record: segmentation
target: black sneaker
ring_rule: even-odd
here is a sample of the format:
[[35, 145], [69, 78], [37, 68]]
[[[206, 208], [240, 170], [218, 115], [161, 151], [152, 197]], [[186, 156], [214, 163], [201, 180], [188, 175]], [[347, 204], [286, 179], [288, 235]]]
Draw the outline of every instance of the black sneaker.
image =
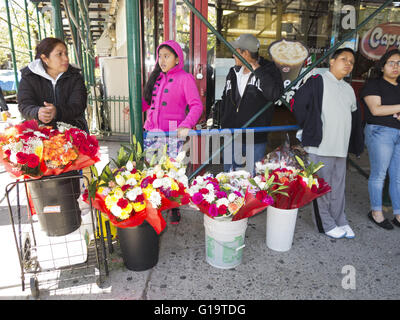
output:
[[169, 218], [170, 224], [177, 225], [175, 224], [179, 224], [181, 218], [179, 209], [175, 208], [171, 210], [170, 216]]

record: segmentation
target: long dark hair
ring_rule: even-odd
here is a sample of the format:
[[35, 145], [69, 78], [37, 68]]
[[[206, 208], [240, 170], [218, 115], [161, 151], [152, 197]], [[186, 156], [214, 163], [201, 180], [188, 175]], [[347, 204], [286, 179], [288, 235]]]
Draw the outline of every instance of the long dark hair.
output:
[[[144, 98], [147, 103], [150, 104], [152, 99], [153, 89], [155, 83], [161, 72], [161, 68], [159, 65], [158, 60], [154, 69], [150, 75], [144, 89]], [[162, 45], [158, 48], [157, 57], [160, 49], [165, 48], [175, 55], [176, 59], [178, 57], [177, 53], [173, 50], [173, 48], [169, 46], [164, 44], [165, 45]]]
[[35, 59], [41, 59], [43, 67], [47, 70], [47, 66], [46, 65], [41, 58], [42, 53], [43, 54], [48, 58], [50, 54], [58, 44], [62, 44], [67, 48], [66, 43], [61, 40], [57, 38], [49, 37], [47, 37], [40, 41], [36, 48], [36, 52]]
[[[388, 51], [377, 61], [375, 65], [372, 69], [368, 78], [371, 79], [383, 78], [383, 72], [382, 70], [389, 58], [396, 54], [400, 55], [400, 50], [398, 49], [393, 49], [389, 51]], [[400, 82], [400, 75], [397, 79], [397, 82]]]

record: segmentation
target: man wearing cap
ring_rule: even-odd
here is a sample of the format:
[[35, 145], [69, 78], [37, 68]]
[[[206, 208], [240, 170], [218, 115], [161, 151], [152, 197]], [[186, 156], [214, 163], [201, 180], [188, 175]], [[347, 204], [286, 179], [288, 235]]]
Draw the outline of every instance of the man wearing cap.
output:
[[[221, 103], [221, 124], [222, 128], [240, 128], [268, 103], [276, 101], [283, 93], [283, 84], [280, 72], [274, 63], [265, 59], [258, 54], [260, 43], [256, 37], [250, 34], [242, 34], [235, 41], [231, 42], [232, 47], [248, 62], [255, 72], [251, 72], [234, 54], [235, 66], [231, 68], [227, 76]], [[246, 162], [246, 169], [254, 171], [254, 163], [261, 160], [265, 154], [267, 143], [267, 132], [254, 133], [254, 131], [235, 139], [233, 146], [229, 145], [224, 152], [224, 171], [234, 170]], [[261, 127], [270, 126], [273, 115], [274, 107], [272, 105], [254, 120], [248, 127]], [[229, 155], [232, 149], [232, 157], [226, 156]]]

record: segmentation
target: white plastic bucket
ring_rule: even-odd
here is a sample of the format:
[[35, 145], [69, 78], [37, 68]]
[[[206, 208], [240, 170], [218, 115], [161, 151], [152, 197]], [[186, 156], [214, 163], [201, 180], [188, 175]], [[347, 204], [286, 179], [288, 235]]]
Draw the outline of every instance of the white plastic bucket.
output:
[[206, 261], [211, 265], [217, 268], [226, 269], [234, 268], [240, 264], [242, 260], [242, 254], [244, 246], [245, 233], [247, 228], [248, 219], [247, 218], [236, 221], [226, 221], [216, 220], [204, 215], [205, 237], [205, 247]]
[[266, 229], [266, 244], [269, 248], [273, 250], [282, 252], [287, 251], [291, 249], [293, 240], [298, 210], [299, 209], [292, 209], [288, 210], [284, 209], [280, 209], [270, 206], [267, 208]]

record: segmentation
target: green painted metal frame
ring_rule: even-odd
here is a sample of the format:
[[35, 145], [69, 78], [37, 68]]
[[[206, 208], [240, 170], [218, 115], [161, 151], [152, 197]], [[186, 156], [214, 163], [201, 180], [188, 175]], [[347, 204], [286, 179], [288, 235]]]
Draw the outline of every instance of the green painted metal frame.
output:
[[[38, 30], [37, 34], [40, 41], [42, 38], [42, 28], [46, 35], [46, 24], [42, 14], [40, 14], [38, 8], [37, 3], [34, 3], [34, 9], [36, 12], [36, 19], [32, 17], [29, 13], [28, 6], [28, 1], [24, 0], [23, 6], [19, 3], [14, 0], [4, 0], [7, 15], [7, 19], [1, 18], [0, 19], [1, 20], [5, 21], [8, 25], [10, 41], [10, 47], [2, 47], [11, 51], [15, 81], [17, 90], [19, 86], [18, 73], [18, 68], [15, 53], [17, 52], [21, 54], [29, 55], [31, 62], [34, 58], [33, 53], [32, 42], [31, 21], [36, 22]], [[16, 28], [27, 36], [27, 41], [23, 40], [27, 48], [27, 52], [15, 49], [13, 27]], [[11, 3], [14, 4], [24, 12], [26, 27], [26, 31], [19, 25], [18, 20], [17, 21], [18, 26], [11, 22], [10, 8], [12, 9], [15, 20], [17, 15]], [[42, 25], [40, 20], [40, 16], [42, 19]]]
[[9, 6], [9, 2], [8, 0], [4, 0], [7, 14], [8, 25], [10, 41], [11, 50], [12, 58], [14, 73], [15, 80], [17, 91], [18, 89], [19, 83], [18, 76], [16, 60], [15, 49], [12, 30], [10, 14]]
[[64, 33], [62, 24], [62, 20], [60, 4], [60, 0], [51, 0], [51, 4], [53, 8], [54, 12], [53, 11], [54, 17], [54, 27], [55, 37], [60, 39], [63, 40], [64, 40]]
[[25, 16], [26, 20], [26, 24], [28, 36], [28, 45], [30, 58], [31, 62], [33, 60], [32, 47], [30, 32], [30, 25], [29, 20], [28, 7], [27, 0], [24, 0]]
[[140, 40], [141, 36], [140, 29], [140, 12], [139, 1], [126, 1], [126, 12], [127, 44], [128, 68], [129, 101], [131, 128], [130, 141], [132, 142], [133, 135], [135, 136], [137, 141], [143, 146], [143, 135], [142, 112], [141, 76], [141, 67]]

